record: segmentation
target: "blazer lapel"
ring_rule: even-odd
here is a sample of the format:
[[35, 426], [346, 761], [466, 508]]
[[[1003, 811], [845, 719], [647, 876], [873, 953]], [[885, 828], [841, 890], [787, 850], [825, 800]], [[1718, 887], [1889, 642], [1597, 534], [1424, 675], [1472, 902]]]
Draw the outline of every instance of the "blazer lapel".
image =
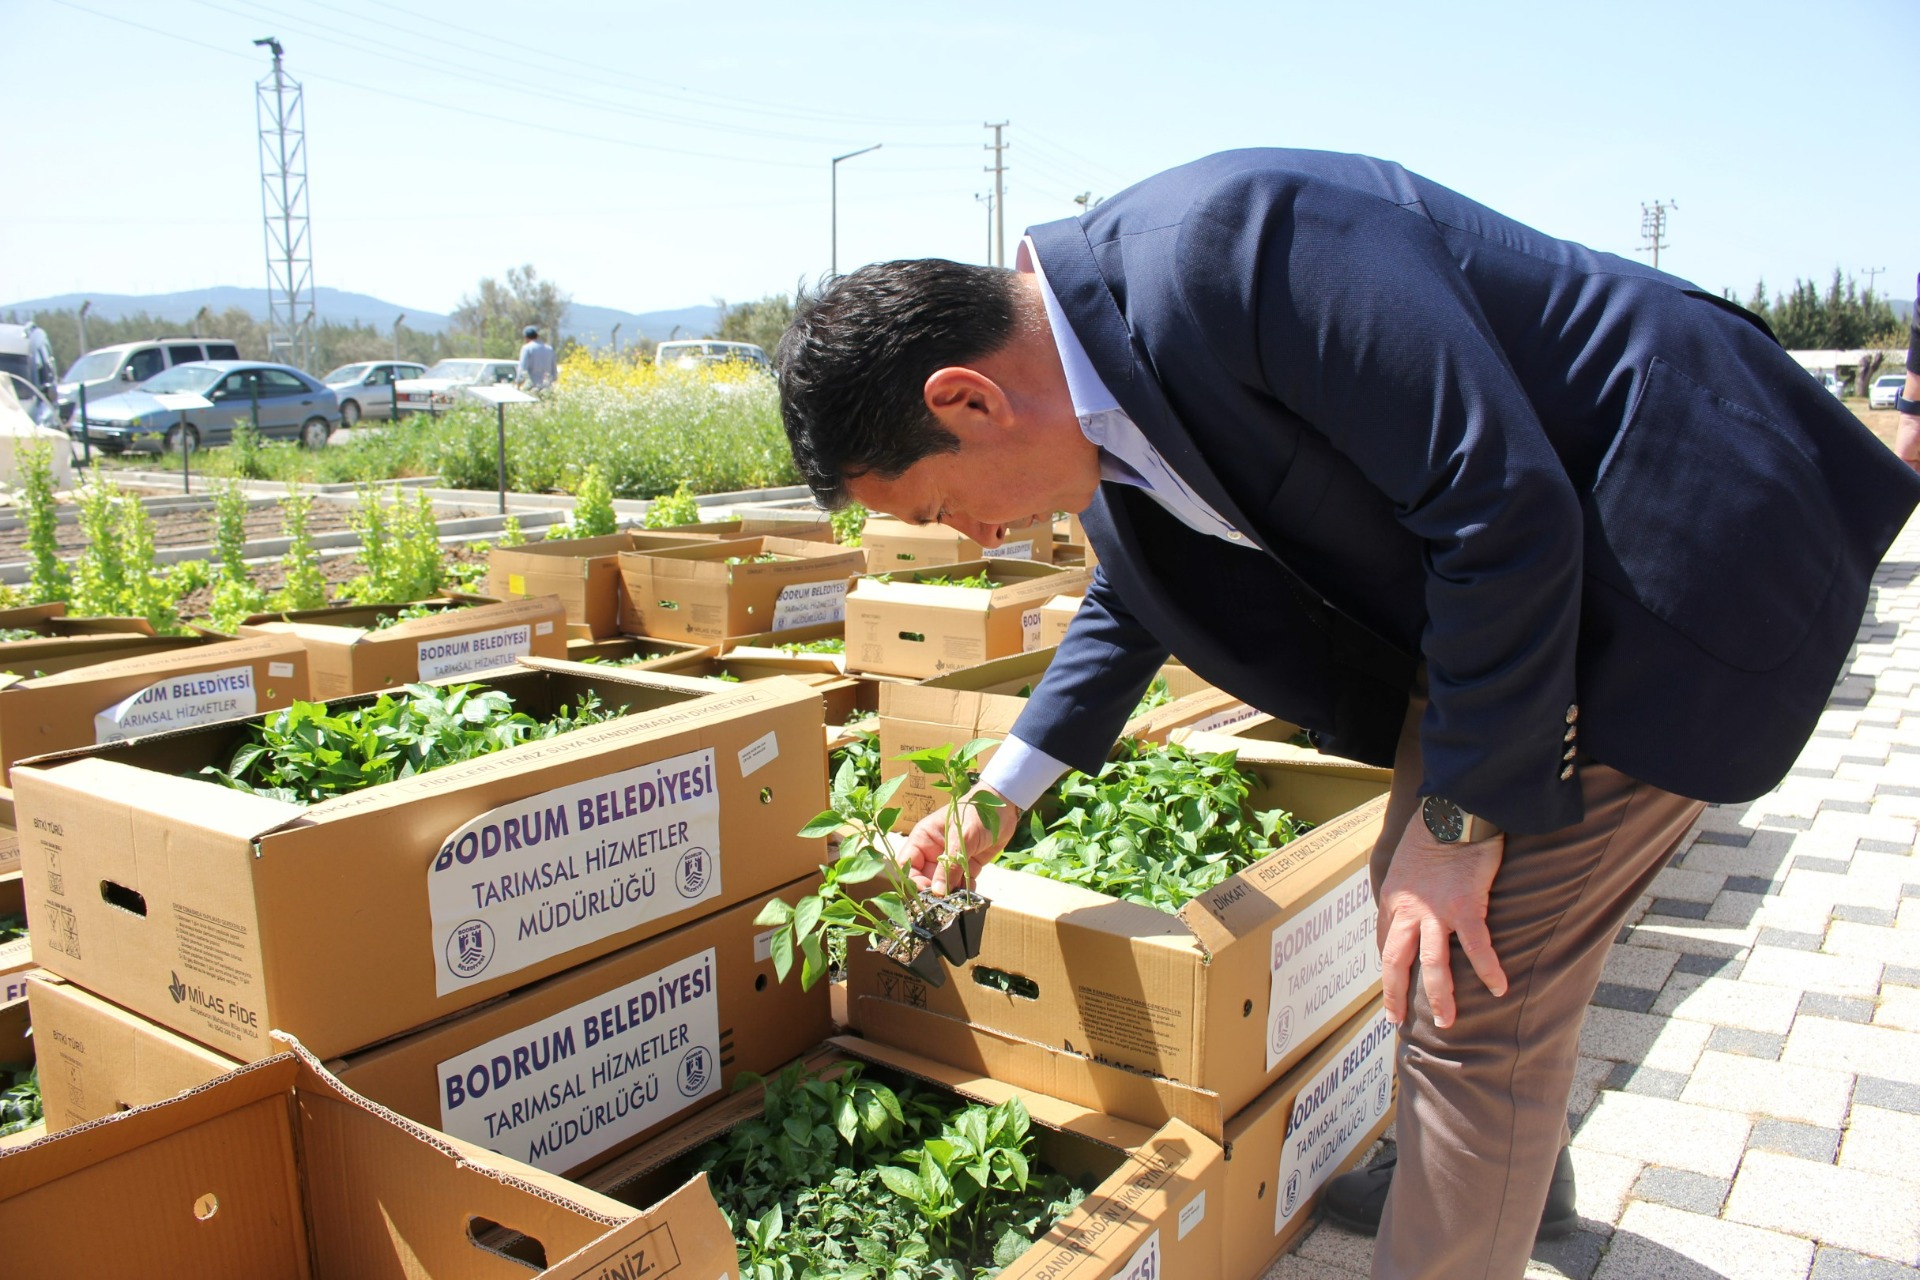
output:
[[1073, 322], [1074, 330], [1100, 377], [1162, 458], [1217, 514], [1268, 554], [1278, 556], [1261, 532], [1235, 504], [1168, 405], [1144, 349], [1136, 343], [1098, 267], [1080, 220], [1066, 219], [1028, 229], [1045, 270], [1047, 283]]

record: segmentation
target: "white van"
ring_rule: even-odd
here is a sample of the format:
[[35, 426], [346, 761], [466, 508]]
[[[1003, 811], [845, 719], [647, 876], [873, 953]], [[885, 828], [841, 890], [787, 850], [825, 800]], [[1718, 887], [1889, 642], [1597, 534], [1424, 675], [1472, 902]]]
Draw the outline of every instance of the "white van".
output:
[[81, 385], [85, 386], [89, 400], [118, 394], [173, 366], [201, 360], [236, 360], [240, 358], [236, 343], [229, 340], [190, 338], [161, 338], [117, 344], [92, 350], [79, 358], [60, 379], [57, 391], [62, 420], [69, 418]]
[[655, 360], [657, 368], [693, 368], [735, 361], [747, 364], [768, 372], [772, 371], [771, 362], [765, 350], [756, 344], [704, 339], [665, 342], [657, 345]]

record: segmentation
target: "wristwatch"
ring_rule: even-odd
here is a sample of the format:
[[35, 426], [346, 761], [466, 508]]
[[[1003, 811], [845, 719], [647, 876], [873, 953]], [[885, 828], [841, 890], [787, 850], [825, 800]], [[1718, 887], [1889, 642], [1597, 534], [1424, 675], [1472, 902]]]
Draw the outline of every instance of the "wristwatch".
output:
[[1897, 412], [1903, 414], [1920, 416], [1920, 401], [1908, 399], [1897, 393], [1894, 406]]
[[1424, 798], [1421, 805], [1422, 816], [1429, 833], [1442, 844], [1470, 843], [1490, 838], [1499, 833], [1499, 829], [1487, 820], [1467, 813], [1456, 803], [1441, 796], [1432, 795]]

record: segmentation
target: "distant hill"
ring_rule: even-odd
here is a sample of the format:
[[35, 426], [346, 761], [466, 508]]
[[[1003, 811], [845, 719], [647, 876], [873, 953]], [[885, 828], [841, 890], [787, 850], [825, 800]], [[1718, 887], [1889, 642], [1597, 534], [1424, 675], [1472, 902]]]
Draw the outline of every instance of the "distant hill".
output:
[[[24, 317], [38, 311], [74, 310], [90, 298], [90, 314], [114, 321], [141, 313], [179, 324], [189, 324], [203, 306], [214, 314], [236, 307], [263, 321], [268, 313], [265, 289], [222, 286], [154, 295], [78, 293], [0, 304], [0, 314], [16, 313]], [[570, 308], [564, 332], [592, 346], [608, 345], [614, 324], [620, 324], [622, 345], [639, 337], [665, 341], [678, 330], [678, 336], [703, 336], [719, 324], [719, 309], [710, 305], [644, 313], [633, 313], [575, 302]], [[421, 333], [443, 333], [451, 323], [446, 314], [398, 305], [364, 294], [319, 287], [315, 289], [315, 311], [319, 319], [344, 324], [362, 323], [381, 330], [390, 329], [396, 317], [404, 314], [406, 327]]]

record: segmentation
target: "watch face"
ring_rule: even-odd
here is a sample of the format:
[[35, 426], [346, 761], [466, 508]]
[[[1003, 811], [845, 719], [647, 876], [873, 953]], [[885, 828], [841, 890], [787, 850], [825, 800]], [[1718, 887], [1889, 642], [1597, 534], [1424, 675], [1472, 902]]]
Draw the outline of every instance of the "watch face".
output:
[[1425, 799], [1422, 806], [1422, 812], [1425, 823], [1431, 834], [1442, 843], [1452, 843], [1460, 841], [1464, 833], [1465, 817], [1459, 806], [1439, 796], [1430, 796]]

